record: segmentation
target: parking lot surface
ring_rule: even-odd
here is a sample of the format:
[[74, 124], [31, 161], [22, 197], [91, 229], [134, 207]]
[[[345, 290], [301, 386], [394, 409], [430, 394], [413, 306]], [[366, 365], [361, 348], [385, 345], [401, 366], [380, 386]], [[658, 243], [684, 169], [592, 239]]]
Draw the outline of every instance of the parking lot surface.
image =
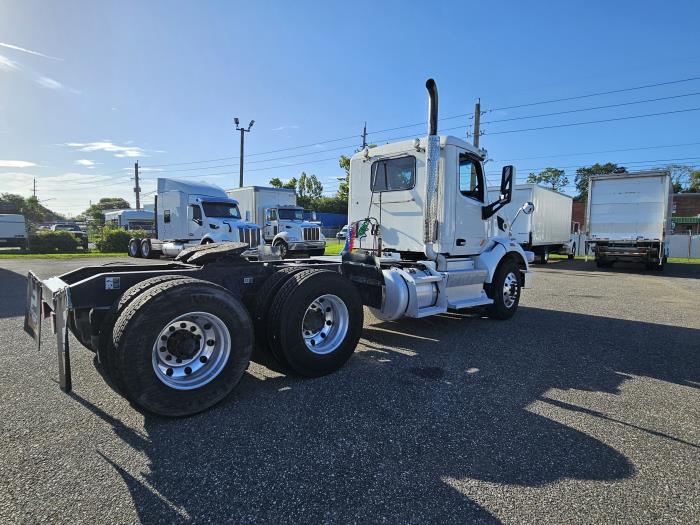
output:
[[670, 264], [664, 273], [628, 269], [597, 270], [592, 263], [559, 261], [535, 269], [535, 289], [524, 291], [519, 312], [505, 322], [452, 313], [428, 319], [380, 322], [366, 311], [364, 334], [357, 351], [342, 371], [314, 380], [287, 377], [253, 362], [237, 390], [216, 408], [188, 419], [165, 419], [138, 412], [104, 382], [93, 355], [72, 339], [74, 391], [69, 397], [58, 390], [55, 345], [47, 332], [41, 354], [22, 330], [26, 270], [32, 269], [44, 277], [103, 260], [0, 260], [0, 411], [0, 523], [209, 523], [697, 523], [700, 507], [700, 267]]

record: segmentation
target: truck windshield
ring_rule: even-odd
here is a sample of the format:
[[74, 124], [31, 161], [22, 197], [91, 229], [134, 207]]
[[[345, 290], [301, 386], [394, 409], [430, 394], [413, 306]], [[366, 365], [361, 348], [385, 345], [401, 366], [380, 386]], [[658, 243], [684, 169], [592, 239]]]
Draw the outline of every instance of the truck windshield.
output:
[[278, 209], [278, 215], [280, 220], [294, 220], [303, 221], [303, 209]]
[[204, 213], [207, 217], [214, 218], [221, 218], [240, 219], [241, 217], [240, 212], [236, 204], [225, 202], [203, 202], [202, 205]]

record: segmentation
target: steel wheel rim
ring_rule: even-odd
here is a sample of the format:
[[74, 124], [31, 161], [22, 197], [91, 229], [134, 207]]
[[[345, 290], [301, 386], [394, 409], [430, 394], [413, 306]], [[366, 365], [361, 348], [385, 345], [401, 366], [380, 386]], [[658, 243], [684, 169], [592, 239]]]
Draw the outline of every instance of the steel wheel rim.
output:
[[506, 276], [503, 287], [503, 297], [504, 305], [508, 308], [512, 308], [516, 301], [518, 296], [518, 287], [519, 285], [517, 276], [513, 272], [509, 272]]
[[135, 242], [130, 242], [129, 245], [129, 250], [131, 255], [134, 256], [135, 256], [138, 250]]
[[219, 317], [207, 312], [188, 312], [168, 322], [159, 333], [153, 346], [152, 361], [154, 371], [159, 380], [169, 387], [178, 390], [189, 390], [202, 387], [217, 377], [225, 367], [228, 362], [231, 351], [231, 336], [225, 324]]
[[150, 253], [150, 244], [148, 243], [144, 243], [141, 247], [142, 254], [147, 257]]
[[341, 345], [347, 334], [349, 327], [349, 313], [346, 305], [337, 295], [326, 294], [318, 297], [308, 305], [302, 321], [302, 336], [307, 348], [314, 354], [323, 355], [331, 353]]

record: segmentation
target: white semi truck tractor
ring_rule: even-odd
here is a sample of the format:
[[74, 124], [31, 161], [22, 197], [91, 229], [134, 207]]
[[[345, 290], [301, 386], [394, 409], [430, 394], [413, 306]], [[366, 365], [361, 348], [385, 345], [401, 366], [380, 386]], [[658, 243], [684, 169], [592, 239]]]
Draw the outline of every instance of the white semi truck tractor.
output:
[[213, 185], [158, 177], [155, 205], [155, 238], [131, 238], [128, 247], [128, 256], [151, 258], [160, 256], [175, 257], [184, 249], [192, 246], [231, 241], [248, 243], [250, 250], [256, 250], [261, 243], [260, 227], [242, 218], [237, 201], [228, 197], [223, 189]]
[[[523, 288], [530, 286], [532, 252], [527, 252], [505, 231], [493, 232], [496, 212], [510, 201], [514, 174], [512, 166], [504, 168], [498, 201], [486, 203], [482, 151], [459, 139], [437, 134], [437, 90], [433, 79], [426, 84], [430, 97], [430, 124], [428, 137], [364, 150], [352, 158], [349, 211], [352, 219], [347, 251], [340, 257], [283, 260], [273, 251], [260, 250], [256, 257], [246, 257], [247, 243], [222, 242], [182, 249], [174, 261], [146, 264], [89, 266], [41, 281], [29, 271], [25, 330], [40, 344], [43, 318], [51, 316], [57, 344], [60, 388], [68, 393], [71, 389], [69, 334], [97, 355], [106, 375], [128, 399], [145, 410], [167, 416], [187, 416], [206, 409], [225, 398], [236, 386], [248, 366], [254, 344], [290, 373], [312, 378], [336, 371], [352, 356], [362, 334], [365, 305], [380, 319], [419, 318], [454, 310], [476, 309], [495, 319], [509, 319], [516, 313]], [[186, 201], [201, 204], [203, 227], [211, 219], [202, 202], [222, 203], [205, 193], [205, 198]], [[521, 211], [531, 214], [534, 205], [526, 202]], [[166, 208], [159, 202], [159, 216], [174, 207]], [[218, 229], [234, 223], [223, 218]]]
[[292, 189], [251, 186], [226, 190], [228, 196], [238, 201], [241, 212], [247, 215], [261, 228], [263, 238], [265, 243], [278, 248], [281, 258], [293, 257], [296, 253], [305, 252], [312, 256], [324, 256], [326, 241], [318, 223], [310, 222], [304, 219], [304, 209], [297, 205], [296, 192]]

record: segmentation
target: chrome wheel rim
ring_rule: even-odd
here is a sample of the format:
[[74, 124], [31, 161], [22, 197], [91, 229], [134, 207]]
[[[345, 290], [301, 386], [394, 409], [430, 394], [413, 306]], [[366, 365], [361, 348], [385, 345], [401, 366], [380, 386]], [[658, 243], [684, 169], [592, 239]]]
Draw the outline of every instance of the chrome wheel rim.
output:
[[150, 253], [150, 244], [148, 243], [144, 243], [141, 247], [142, 254], [147, 258]]
[[231, 336], [225, 324], [219, 317], [207, 312], [192, 312], [180, 316], [167, 323], [158, 335], [153, 347], [152, 356], [153, 368], [159, 380], [171, 388], [179, 390], [189, 390], [202, 387], [217, 377], [227, 364], [231, 351]]
[[506, 277], [504, 281], [503, 290], [503, 301], [506, 308], [512, 308], [516, 301], [518, 296], [519, 284], [517, 276], [513, 272], [509, 272]]
[[137, 254], [138, 250], [137, 246], [135, 242], [131, 242], [130, 241], [129, 246], [130, 255], [134, 256]]
[[335, 295], [327, 294], [318, 297], [308, 305], [302, 323], [302, 336], [307, 347], [312, 353], [321, 355], [328, 354], [334, 351], [341, 345], [345, 338], [349, 327], [349, 315], [347, 307], [343, 301]]

